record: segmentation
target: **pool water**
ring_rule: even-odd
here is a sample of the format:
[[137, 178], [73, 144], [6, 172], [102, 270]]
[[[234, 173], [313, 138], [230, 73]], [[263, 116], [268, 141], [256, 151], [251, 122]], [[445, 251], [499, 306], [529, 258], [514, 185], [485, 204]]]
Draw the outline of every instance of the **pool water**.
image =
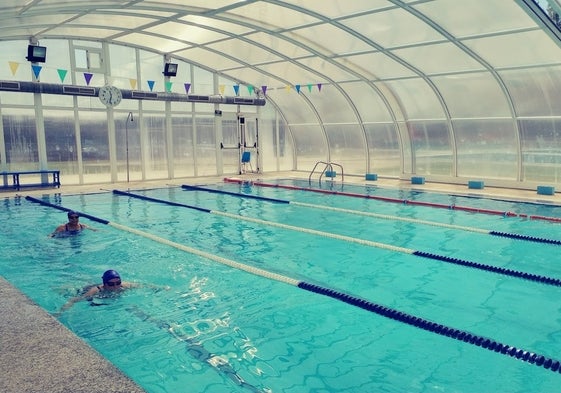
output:
[[[1, 236], [3, 251], [0, 274], [52, 314], [86, 285], [100, 282], [103, 270], [118, 269], [124, 280], [145, 284], [114, 298], [79, 302], [60, 316], [62, 322], [149, 392], [482, 392], [557, 392], [561, 374], [525, 361], [408, 325], [328, 297], [219, 263], [220, 258], [326, 288], [555, 359], [561, 359], [559, 287], [412, 255], [410, 249], [561, 279], [559, 245], [499, 237], [457, 228], [459, 226], [561, 240], [560, 223], [388, 202], [379, 200], [222, 182], [204, 188], [292, 202], [283, 203], [179, 187], [132, 191], [134, 195], [182, 204], [178, 206], [112, 193], [43, 197], [51, 206], [44, 206], [22, 198], [5, 199], [0, 216], [6, 224]], [[561, 218], [560, 207], [358, 186], [345, 186], [349, 192]], [[48, 238], [56, 226], [66, 221], [66, 213], [53, 207], [73, 209], [140, 232], [146, 236], [82, 217], [80, 221], [98, 230], [66, 238]], [[383, 218], [354, 214], [352, 210], [391, 216]], [[307, 186], [291, 180], [283, 184]], [[390, 217], [412, 219], [404, 222]]]

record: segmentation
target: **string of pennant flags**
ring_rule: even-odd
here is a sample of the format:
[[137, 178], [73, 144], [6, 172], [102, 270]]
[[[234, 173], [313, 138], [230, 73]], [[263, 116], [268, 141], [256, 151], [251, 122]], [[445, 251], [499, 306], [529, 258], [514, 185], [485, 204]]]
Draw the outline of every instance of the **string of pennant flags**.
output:
[[[319, 93], [322, 89], [322, 83], [298, 84], [294, 85], [294, 89], [299, 95], [304, 88], [310, 93], [316, 88]], [[32, 70], [36, 79], [38, 79], [43, 68], [43, 66], [35, 64], [31, 64]], [[13, 76], [15, 76], [21, 63], [12, 61], [9, 61], [9, 66]], [[68, 70], [64, 69], [56, 69], [61, 83], [64, 83]], [[94, 76], [93, 73], [84, 72], [83, 74], [86, 85], [89, 86]], [[169, 81], [165, 81], [165, 92], [172, 93], [173, 82]], [[148, 80], [147, 85], [150, 91], [152, 92], [157, 82], [153, 80]], [[137, 79], [128, 79], [132, 90], [136, 90], [137, 86]], [[247, 85], [247, 90], [249, 95], [253, 95], [256, 91], [256, 88], [252, 85]], [[232, 86], [234, 92], [236, 96], [240, 96], [240, 85], [237, 84]], [[259, 92], [265, 96], [268, 89], [267, 85], [262, 85]], [[184, 83], [185, 94], [189, 93], [191, 87], [191, 83]], [[225, 93], [226, 85], [222, 84], [219, 87], [219, 91], [222, 96]], [[287, 85], [283, 88], [288, 92], [292, 91], [292, 85]]]

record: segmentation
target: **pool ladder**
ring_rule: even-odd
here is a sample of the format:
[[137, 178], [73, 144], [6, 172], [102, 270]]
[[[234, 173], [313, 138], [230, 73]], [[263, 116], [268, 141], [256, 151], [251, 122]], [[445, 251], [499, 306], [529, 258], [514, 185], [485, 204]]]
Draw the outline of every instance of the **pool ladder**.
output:
[[332, 180], [336, 177], [336, 173], [332, 167], [334, 166], [340, 169], [342, 183], [344, 179], [344, 174], [343, 167], [339, 164], [334, 163], [330, 162], [318, 161], [315, 165], [311, 172], [309, 176], [309, 182], [311, 185], [312, 177], [320, 164], [323, 164], [324, 166], [319, 176], [319, 180], [320, 184], [323, 176]]

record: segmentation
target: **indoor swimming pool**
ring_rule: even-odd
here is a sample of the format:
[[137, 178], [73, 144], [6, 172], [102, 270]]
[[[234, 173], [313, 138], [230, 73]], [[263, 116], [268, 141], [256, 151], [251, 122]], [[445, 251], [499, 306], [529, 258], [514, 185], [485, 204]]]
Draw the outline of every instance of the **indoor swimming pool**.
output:
[[[558, 300], [561, 292], [561, 206], [527, 203], [375, 187], [322, 185], [288, 179], [272, 183], [226, 181], [216, 184], [134, 190], [121, 189], [89, 194], [5, 198], [0, 213], [3, 224], [0, 274], [80, 337], [150, 393], [300, 392], [557, 392], [561, 377], [561, 307]], [[58, 315], [60, 308], [85, 286], [99, 282], [106, 269], [118, 270], [123, 280], [141, 284], [114, 297], [84, 300]], [[80, 221], [97, 230], [66, 237], [49, 237], [55, 227], [66, 222], [69, 209], [80, 212]]]

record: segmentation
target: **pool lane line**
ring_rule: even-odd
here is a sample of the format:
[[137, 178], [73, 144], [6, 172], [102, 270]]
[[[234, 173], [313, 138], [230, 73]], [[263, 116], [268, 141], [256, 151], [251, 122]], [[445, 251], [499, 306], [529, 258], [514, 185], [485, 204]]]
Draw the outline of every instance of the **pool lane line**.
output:
[[207, 209], [169, 201], [145, 196], [117, 190], [113, 190], [114, 194], [148, 201], [193, 209], [211, 214], [254, 223], [262, 225], [266, 225], [295, 231], [358, 244], [407, 254], [457, 265], [523, 279], [548, 285], [557, 286], [561, 286], [561, 279], [548, 277], [526, 272], [509, 269], [460, 259], [407, 248], [392, 245], [338, 234], [284, 224], [255, 218]]
[[[522, 213], [516, 213], [508, 211], [502, 211], [455, 205], [455, 204], [450, 205], [435, 203], [395, 198], [345, 192], [302, 187], [269, 183], [255, 181], [251, 181], [250, 184], [257, 186], [312, 192], [370, 199], [388, 202], [413, 205], [464, 211], [474, 213], [478, 213], [494, 215], [498, 215], [506, 217], [515, 217], [561, 223], [561, 218], [557, 217], [551, 217], [539, 215], [533, 215]], [[224, 178], [223, 181], [233, 183], [248, 183], [245, 180], [229, 178]]]
[[[155, 235], [84, 213], [83, 216], [118, 229], [147, 238], [153, 241], [170, 246], [183, 251], [259, 276], [291, 285], [310, 292], [328, 297], [402, 323], [430, 332], [447, 337], [515, 358], [527, 363], [542, 367], [548, 370], [561, 373], [561, 362], [552, 358], [496, 341], [492, 339], [431, 321], [348, 294], [329, 288], [309, 283], [231, 260], [183, 245]], [[26, 195], [25, 200], [65, 211], [72, 210]]]
[[194, 190], [240, 197], [245, 198], [249, 198], [280, 203], [290, 204], [298, 206], [358, 215], [382, 219], [407, 222], [457, 230], [461, 230], [476, 233], [527, 241], [557, 245], [561, 245], [561, 240], [543, 238], [519, 234], [502, 232], [472, 227], [448, 224], [431, 221], [382, 214], [370, 212], [360, 211], [307, 203], [257, 196], [248, 194], [225, 191], [196, 186], [186, 185], [181, 185], [182, 188], [188, 190]]

